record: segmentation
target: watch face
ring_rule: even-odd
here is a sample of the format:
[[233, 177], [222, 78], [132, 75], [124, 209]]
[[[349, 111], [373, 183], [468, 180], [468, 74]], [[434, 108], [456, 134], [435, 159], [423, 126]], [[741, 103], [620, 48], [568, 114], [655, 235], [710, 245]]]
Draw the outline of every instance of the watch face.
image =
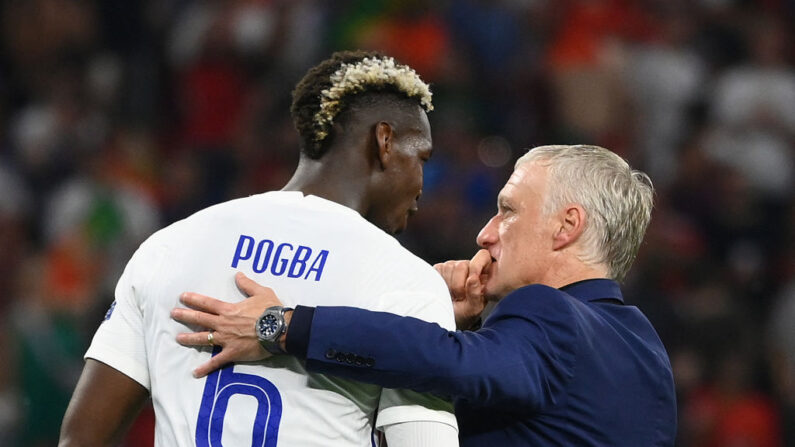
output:
[[280, 326], [280, 322], [275, 315], [267, 314], [260, 319], [258, 323], [258, 329], [262, 338], [271, 338], [278, 331]]

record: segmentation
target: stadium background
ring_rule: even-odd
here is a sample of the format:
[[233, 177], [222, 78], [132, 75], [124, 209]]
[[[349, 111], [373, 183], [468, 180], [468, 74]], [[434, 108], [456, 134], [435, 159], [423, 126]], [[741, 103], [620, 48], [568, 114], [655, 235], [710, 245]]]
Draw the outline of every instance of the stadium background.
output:
[[[607, 146], [650, 173], [659, 191], [647, 240], [625, 287], [628, 300], [642, 308], [656, 326], [671, 356], [679, 392], [679, 446], [795, 446], [795, 201], [793, 197], [795, 142], [794, 2], [790, 0], [572, 0], [342, 1], [298, 0], [156, 1], [4, 0], [0, 12], [0, 359], [0, 446], [54, 446], [62, 416], [82, 365], [81, 356], [112, 298], [113, 284], [136, 245], [158, 228], [218, 201], [281, 187], [296, 166], [298, 142], [288, 114], [291, 88], [308, 68], [338, 49], [380, 49], [415, 67], [433, 86], [436, 110], [430, 115], [435, 143], [435, 157], [428, 163], [421, 207], [401, 241], [429, 262], [471, 256], [477, 231], [494, 211], [496, 194], [512, 170], [512, 162], [530, 146], [554, 143], [589, 143]], [[146, 409], [125, 443], [131, 446], [151, 445], [152, 413]]]

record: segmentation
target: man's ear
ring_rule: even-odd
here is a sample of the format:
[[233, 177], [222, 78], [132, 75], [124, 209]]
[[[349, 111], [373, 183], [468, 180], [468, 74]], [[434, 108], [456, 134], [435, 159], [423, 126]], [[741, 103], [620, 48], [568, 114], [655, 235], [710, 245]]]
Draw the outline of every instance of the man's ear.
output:
[[584, 231], [586, 220], [586, 213], [583, 207], [577, 204], [568, 204], [559, 212], [558, 227], [553, 237], [553, 249], [560, 250], [572, 245], [576, 242]]
[[388, 122], [380, 121], [375, 125], [376, 155], [382, 169], [385, 169], [389, 163], [392, 153], [392, 144], [394, 136], [393, 128]]

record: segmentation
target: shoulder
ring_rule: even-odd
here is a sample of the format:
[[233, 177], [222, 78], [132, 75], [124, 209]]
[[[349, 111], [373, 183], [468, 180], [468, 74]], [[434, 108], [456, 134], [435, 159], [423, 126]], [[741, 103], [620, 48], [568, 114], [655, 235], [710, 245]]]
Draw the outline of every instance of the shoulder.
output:
[[498, 316], [512, 314], [520, 316], [528, 316], [539, 315], [547, 318], [559, 315], [566, 316], [574, 313], [577, 300], [564, 292], [551, 287], [539, 284], [533, 284], [518, 289], [505, 296], [498, 304], [491, 316]]
[[437, 323], [449, 330], [455, 330], [452, 304], [447, 286], [442, 278], [431, 265], [405, 248], [393, 237], [378, 230], [381, 234], [373, 234], [372, 242], [360, 261], [362, 270], [358, 277], [359, 285], [365, 285], [378, 310], [405, 316], [410, 316]]
[[369, 252], [374, 262], [373, 268], [379, 269], [379, 275], [383, 276], [385, 281], [393, 287], [398, 287], [403, 290], [424, 293], [431, 293], [439, 300], [450, 301], [449, 292], [442, 278], [430, 264], [404, 247], [395, 238], [384, 234], [385, 239], [379, 249]]
[[489, 327], [510, 333], [534, 345], [544, 344], [560, 353], [567, 352], [566, 357], [572, 362], [580, 339], [583, 335], [582, 326], [587, 325], [589, 309], [575, 298], [557, 289], [543, 285], [536, 284], [523, 287], [512, 292], [500, 301], [483, 324], [483, 328]]
[[212, 205], [197, 211], [184, 219], [172, 223], [150, 236], [151, 243], [174, 243], [178, 241], [184, 241], [194, 238], [203, 238], [206, 234], [216, 232], [226, 228], [239, 226], [240, 222], [255, 222], [270, 223], [278, 220], [282, 221], [289, 216], [298, 219], [302, 210], [310, 211], [316, 215], [321, 215], [323, 211], [314, 208], [307, 202], [300, 200], [301, 192], [288, 193], [279, 191], [273, 191], [234, 199]]
[[450, 331], [455, 329], [452, 304], [449, 291], [443, 279], [432, 266], [403, 247], [394, 239], [388, 250], [381, 252], [383, 264], [378, 267], [379, 271], [376, 276], [381, 278], [382, 284], [378, 287], [385, 291], [381, 298], [383, 302], [388, 303], [386, 311], [403, 315], [411, 316], [438, 323]]
[[512, 292], [503, 298], [484, 322], [483, 328], [500, 326], [501, 330], [510, 331], [533, 339], [539, 336], [534, 334], [543, 334], [542, 337], [556, 344], [562, 343], [566, 344], [573, 343], [578, 336], [579, 332], [576, 321], [578, 319], [577, 300], [565, 293], [551, 287], [536, 284], [523, 287]]

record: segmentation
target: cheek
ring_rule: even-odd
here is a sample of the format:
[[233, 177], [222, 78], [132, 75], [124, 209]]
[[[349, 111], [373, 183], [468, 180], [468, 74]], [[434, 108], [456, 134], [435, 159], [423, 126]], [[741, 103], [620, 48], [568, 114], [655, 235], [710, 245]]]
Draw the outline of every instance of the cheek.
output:
[[421, 163], [415, 162], [412, 168], [412, 172], [411, 176], [412, 180], [412, 185], [413, 183], [415, 189], [421, 189], [423, 184], [423, 167]]
[[521, 220], [506, 220], [501, 227], [500, 236], [503, 257], [514, 273], [520, 274], [534, 263], [536, 250], [535, 243], [531, 229], [523, 226]]
[[516, 238], [516, 229], [517, 225], [515, 217], [510, 217], [503, 219], [500, 225], [500, 239], [503, 245], [507, 247], [511, 247], [514, 245]]
[[409, 166], [404, 172], [404, 177], [401, 189], [407, 200], [414, 200], [422, 189], [423, 183], [423, 173], [421, 165], [415, 165], [413, 166]]

